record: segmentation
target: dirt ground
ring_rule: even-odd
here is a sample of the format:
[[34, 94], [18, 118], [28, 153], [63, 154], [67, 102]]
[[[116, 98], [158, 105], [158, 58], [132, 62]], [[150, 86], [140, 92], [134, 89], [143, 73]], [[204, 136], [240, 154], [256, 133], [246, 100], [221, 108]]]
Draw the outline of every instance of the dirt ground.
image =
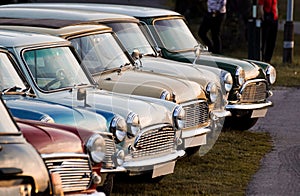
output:
[[271, 134], [273, 142], [273, 150], [265, 156], [261, 162], [261, 166], [258, 172], [253, 177], [247, 188], [246, 195], [273, 195], [271, 196], [282, 195], [295, 196], [300, 194], [300, 88], [275, 88], [273, 97], [270, 99], [274, 102], [274, 107], [270, 108], [265, 118], [259, 120], [257, 124], [251, 129], [255, 132], [268, 132]]

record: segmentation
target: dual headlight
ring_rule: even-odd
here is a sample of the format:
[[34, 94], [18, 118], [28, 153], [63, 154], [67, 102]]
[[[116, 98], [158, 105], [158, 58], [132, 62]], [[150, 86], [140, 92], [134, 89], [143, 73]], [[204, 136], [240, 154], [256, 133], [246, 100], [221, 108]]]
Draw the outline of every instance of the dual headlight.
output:
[[140, 123], [138, 115], [132, 112], [131, 111], [127, 117], [127, 120], [126, 120], [128, 127], [128, 133], [127, 131], [128, 137], [132, 137], [136, 136], [139, 133], [140, 129]]
[[245, 80], [245, 71], [240, 67], [236, 70], [235, 77], [236, 77], [237, 85], [243, 86], [242, 85], [244, 84]]
[[218, 89], [215, 83], [211, 83], [211, 82], [207, 85], [206, 89], [207, 95], [208, 93], [209, 101], [213, 103], [216, 102], [218, 95]]
[[115, 138], [116, 143], [118, 143], [122, 142], [125, 138], [127, 134], [127, 125], [124, 119], [125, 118], [119, 117], [121, 116], [116, 116], [112, 121], [110, 126], [110, 130], [113, 134]]
[[268, 81], [270, 84], [274, 84], [276, 80], [276, 70], [273, 66], [269, 65], [266, 70], [266, 74], [268, 79]]
[[86, 148], [93, 162], [98, 163], [99, 163], [104, 160], [106, 148], [105, 141], [103, 137], [98, 134], [93, 134], [88, 140], [86, 144]]
[[173, 112], [173, 116], [176, 128], [179, 129], [183, 129], [185, 125], [185, 110], [180, 106], [176, 106]]

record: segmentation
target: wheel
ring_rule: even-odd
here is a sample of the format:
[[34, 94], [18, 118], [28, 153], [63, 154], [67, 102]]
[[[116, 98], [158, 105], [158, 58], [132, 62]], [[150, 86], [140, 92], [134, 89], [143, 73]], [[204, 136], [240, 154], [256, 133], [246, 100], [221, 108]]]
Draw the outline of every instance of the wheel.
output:
[[63, 69], [59, 69], [58, 71], [57, 69], [56, 76], [56, 77], [45, 85], [43, 88], [43, 89], [48, 90], [50, 89], [50, 87], [59, 82], [63, 83], [62, 82], [66, 79], [65, 73]]
[[241, 131], [250, 129], [252, 127], [255, 125], [258, 119], [259, 118], [251, 118], [250, 116], [246, 115], [247, 116], [239, 117], [227, 117], [224, 124], [223, 128], [224, 132], [226, 130], [241, 130]]
[[104, 184], [102, 186], [98, 186], [97, 189], [98, 192], [104, 192], [106, 196], [110, 196], [112, 192], [113, 187], [114, 175], [115, 174], [107, 174], [106, 177]]

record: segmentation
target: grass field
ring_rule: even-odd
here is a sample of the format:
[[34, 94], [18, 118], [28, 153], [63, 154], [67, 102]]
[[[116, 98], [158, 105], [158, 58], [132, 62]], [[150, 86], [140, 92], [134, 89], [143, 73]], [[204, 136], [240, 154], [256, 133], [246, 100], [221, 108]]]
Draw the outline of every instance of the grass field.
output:
[[113, 195], [198, 195], [244, 195], [248, 183], [254, 173], [258, 170], [260, 161], [265, 154], [270, 151], [272, 147], [270, 135], [265, 133], [254, 133], [247, 131], [232, 131], [230, 132], [222, 132], [215, 145], [208, 153], [203, 156], [195, 155], [191, 157], [182, 159], [177, 162], [174, 174], [166, 176], [158, 183], [144, 183], [138, 178], [129, 177], [115, 178]]

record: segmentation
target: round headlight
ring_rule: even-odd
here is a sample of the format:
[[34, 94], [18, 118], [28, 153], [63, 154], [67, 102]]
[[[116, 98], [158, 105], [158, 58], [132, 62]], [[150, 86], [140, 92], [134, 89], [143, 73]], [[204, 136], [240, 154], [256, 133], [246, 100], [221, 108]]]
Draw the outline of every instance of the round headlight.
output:
[[240, 67], [236, 70], [235, 77], [236, 75], [237, 84], [241, 86], [242, 85], [244, 84], [245, 80], [245, 71]]
[[110, 130], [113, 134], [115, 137], [116, 143], [122, 142], [125, 138], [127, 133], [127, 126], [125, 121], [122, 117], [118, 116], [116, 118], [115, 116], [111, 123]]
[[222, 79], [224, 82], [225, 89], [228, 93], [232, 88], [233, 84], [233, 80], [231, 74], [227, 72], [222, 72]]
[[184, 128], [185, 122], [185, 110], [180, 106], [176, 106], [173, 113], [173, 116], [175, 123], [176, 128], [180, 129]]
[[128, 131], [127, 132], [127, 133], [129, 137], [133, 137], [137, 135], [137, 134], [140, 130], [140, 123], [138, 115], [132, 112], [130, 112], [128, 116], [126, 121], [129, 127]]
[[207, 93], [209, 97], [210, 102], [214, 103], [217, 99], [218, 93], [218, 89], [215, 83], [209, 83], [206, 88]]
[[105, 143], [105, 141], [103, 137], [98, 134], [93, 134], [88, 140], [86, 144], [86, 148], [93, 162], [98, 163], [99, 163], [104, 160], [106, 148]]
[[40, 121], [50, 123], [55, 123], [54, 119], [47, 115], [44, 115], [40, 120]]
[[276, 80], [276, 70], [273, 66], [269, 65], [266, 71], [266, 73], [268, 80], [270, 84], [274, 84]]

